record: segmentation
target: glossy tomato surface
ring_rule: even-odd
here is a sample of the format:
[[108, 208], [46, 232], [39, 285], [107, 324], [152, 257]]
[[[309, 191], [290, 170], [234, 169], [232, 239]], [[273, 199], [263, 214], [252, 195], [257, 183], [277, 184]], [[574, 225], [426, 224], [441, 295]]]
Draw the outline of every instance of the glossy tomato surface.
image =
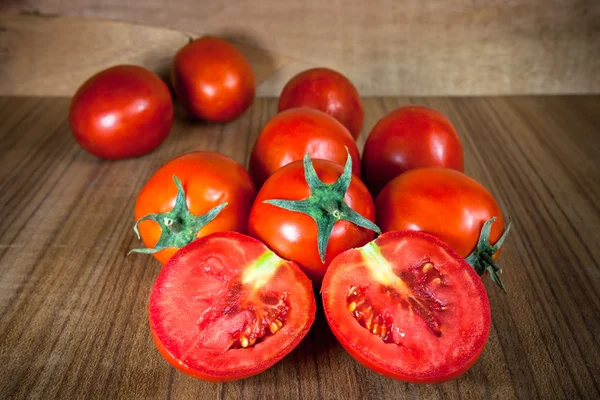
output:
[[[222, 154], [208, 151], [199, 151], [182, 155], [171, 160], [158, 169], [144, 186], [138, 195], [135, 207], [135, 220], [150, 214], [165, 213], [173, 208], [178, 191], [173, 181], [174, 175], [181, 181], [185, 193], [187, 206], [191, 214], [198, 216], [203, 215], [213, 208], [225, 202], [229, 203], [217, 217], [197, 232], [197, 238], [214, 232], [229, 231], [246, 232], [248, 217], [256, 192], [255, 186], [246, 170], [234, 160]], [[155, 221], [142, 221], [139, 225], [140, 234], [147, 248], [153, 248], [161, 235], [161, 227]], [[178, 248], [168, 248], [153, 254], [163, 264], [176, 252]]]
[[221, 232], [204, 237], [182, 248], [162, 269], [152, 289], [149, 306], [149, 319], [154, 340], [159, 351], [171, 365], [187, 374], [200, 379], [212, 381], [227, 381], [248, 377], [259, 373], [272, 366], [290, 352], [307, 333], [315, 317], [315, 299], [310, 281], [293, 262], [282, 260], [256, 239], [234, 232]]
[[450, 121], [442, 113], [426, 107], [415, 105], [401, 107], [382, 118], [373, 128], [366, 141], [363, 153], [363, 179], [375, 197], [385, 184], [400, 174], [411, 169], [429, 167], [443, 167], [463, 171], [463, 151], [459, 137]]
[[[376, 200], [377, 223], [383, 232], [403, 230], [423, 231], [434, 235], [446, 243], [463, 258], [468, 256], [476, 246], [483, 224], [493, 217], [498, 217], [491, 230], [490, 241], [493, 245], [504, 232], [504, 220], [499, 206], [489, 191], [479, 183], [461, 172], [444, 168], [425, 168], [406, 172], [388, 183]], [[493, 257], [497, 258], [498, 252]]]
[[173, 121], [173, 107], [172, 100], [168, 87], [156, 74], [142, 67], [127, 65], [120, 65], [102, 71], [92, 77], [81, 86], [73, 97], [70, 108], [69, 121], [73, 135], [82, 148], [95, 156], [106, 159], [120, 159], [140, 156], [157, 148], [168, 137]]
[[334, 259], [326, 273], [321, 291], [326, 318], [333, 332], [343, 346], [355, 359], [368, 368], [387, 377], [415, 383], [429, 383], [442, 382], [458, 377], [472, 366], [482, 352], [487, 339], [491, 323], [490, 306], [484, 287], [475, 271], [459, 256], [445, 244], [433, 236], [421, 232], [405, 231], [386, 233], [364, 247], [346, 251]]
[[185, 46], [176, 54], [171, 71], [171, 78], [177, 97], [189, 112], [200, 119], [216, 122], [226, 122], [236, 118], [249, 108], [255, 97], [255, 77], [251, 65], [241, 52], [227, 41], [213, 37], [203, 37], [193, 41]]
[[300, 107], [281, 112], [272, 118], [263, 128], [252, 150], [250, 160], [250, 172], [257, 186], [261, 186], [267, 178], [280, 168], [294, 161], [302, 160], [306, 152], [313, 158], [328, 160], [343, 166], [346, 162], [348, 151], [353, 161], [353, 173], [359, 177], [361, 172], [359, 150], [354, 140], [346, 128], [332, 117], [320, 111], [305, 107]]
[[[325, 262], [321, 261], [318, 250], [317, 237], [317, 226], [314, 219], [305, 214], [277, 207], [263, 201], [275, 199], [299, 200], [308, 198], [311, 193], [305, 178], [302, 160], [287, 165], [276, 172], [268, 179], [258, 193], [249, 217], [249, 234], [261, 240], [281, 257], [296, 262], [308, 276], [318, 284], [322, 279], [329, 264], [336, 255], [350, 248], [364, 245], [373, 238], [374, 233], [366, 228], [360, 227], [348, 221], [337, 221], [333, 227], [324, 258]], [[352, 176], [348, 190], [344, 197], [345, 204], [370, 221], [374, 221], [374, 206], [373, 201], [366, 187], [356, 176]], [[321, 160], [312, 160], [316, 172], [320, 180], [327, 184], [333, 184], [343, 172], [343, 167], [329, 161]]]
[[279, 101], [279, 112], [296, 107], [310, 107], [327, 113], [343, 124], [350, 132], [355, 139], [359, 137], [363, 123], [364, 113], [361, 99], [358, 92], [350, 80], [340, 73], [327, 68], [314, 68], [302, 72], [292, 78], [283, 89]]

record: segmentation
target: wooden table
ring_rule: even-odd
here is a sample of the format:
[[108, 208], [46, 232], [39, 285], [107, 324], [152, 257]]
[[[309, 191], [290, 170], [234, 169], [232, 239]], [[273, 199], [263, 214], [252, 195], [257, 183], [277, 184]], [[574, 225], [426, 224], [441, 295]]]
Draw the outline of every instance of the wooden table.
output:
[[464, 142], [466, 173], [485, 184], [514, 219], [514, 229], [501, 256], [508, 296], [487, 283], [494, 321], [487, 345], [476, 365], [460, 379], [441, 385], [414, 385], [388, 380], [360, 366], [342, 349], [329, 330], [320, 309], [310, 334], [297, 349], [273, 368], [253, 378], [226, 384], [202, 383], [173, 370], [160, 356], [153, 345], [147, 322], [147, 299], [160, 265], [154, 258], [138, 254], [126, 257], [128, 250], [140, 245], [132, 230], [134, 202], [139, 188], [163, 162], [185, 152], [202, 149], [218, 150], [243, 163], [262, 125], [277, 111], [275, 99], [258, 99], [250, 111], [233, 123], [218, 125], [192, 121], [180, 115], [168, 140], [155, 152], [139, 159], [111, 162], [98, 160], [81, 150], [72, 139], [66, 118], [69, 104], [68, 98], [0, 98], [0, 336], [0, 398], [189, 398], [202, 399], [235, 398], [373, 399], [428, 398], [567, 398], [600, 398], [600, 211], [600, 97], [556, 97], [460, 98], [393, 98], [365, 100], [366, 117], [364, 132], [368, 132], [378, 118], [403, 103], [418, 102], [441, 110], [453, 121]]

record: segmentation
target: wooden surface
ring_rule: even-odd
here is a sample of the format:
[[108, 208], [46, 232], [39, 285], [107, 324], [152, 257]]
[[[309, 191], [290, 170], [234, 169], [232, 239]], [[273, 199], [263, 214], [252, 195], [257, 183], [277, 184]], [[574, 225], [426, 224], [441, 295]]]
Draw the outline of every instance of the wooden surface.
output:
[[[0, 11], [34, 13], [47, 20], [56, 15], [69, 15], [122, 21], [202, 35], [207, 34], [219, 35], [254, 49], [265, 49], [264, 64], [273, 54], [275, 65], [258, 89], [259, 95], [277, 96], [290, 77], [302, 70], [316, 66], [327, 66], [343, 72], [354, 82], [363, 96], [393, 95], [468, 95], [554, 93], [600, 93], [600, 0], [452, 0], [397, 0], [367, 1], [345, 0], [332, 1], [312, 0], [289, 2], [277, 0], [71, 0], [1, 0]], [[81, 71], [81, 65], [105, 68], [105, 63], [134, 56], [151, 66], [172, 55], [175, 49], [169, 32], [163, 40], [156, 30], [146, 36], [135, 34], [136, 27], [116, 28], [107, 25], [90, 42], [93, 49], [84, 49], [83, 54], [92, 56], [79, 58], [70, 43], [80, 51], [90, 37], [89, 31], [76, 24], [65, 24], [58, 29], [46, 29], [53, 23], [46, 21], [36, 30], [17, 27], [14, 35], [0, 34], [0, 61], [25, 65], [17, 56], [37, 62], [21, 71], [15, 90], [41, 90], [36, 94], [57, 95], [56, 91], [40, 91], [52, 84], [62, 87], [61, 76]], [[65, 68], [64, 73], [32, 67], [42, 65], [37, 53], [43, 43], [55, 52], [43, 51], [44, 57]], [[45, 78], [43, 85], [27, 84], [31, 71]], [[75, 87], [60, 94], [71, 95]]]
[[81, 150], [72, 139], [66, 120], [69, 98], [0, 98], [0, 277], [0, 398], [178, 398], [213, 399], [221, 398], [386, 399], [416, 398], [509, 399], [599, 398], [600, 378], [600, 210], [600, 97], [412, 98], [365, 99], [366, 133], [383, 114], [410, 101], [434, 107], [449, 116], [463, 139], [467, 173], [488, 187], [515, 223], [501, 257], [508, 296], [486, 283], [492, 307], [493, 324], [485, 351], [471, 370], [460, 379], [441, 385], [412, 385], [385, 379], [357, 364], [334, 339], [319, 308], [314, 327], [299, 347], [273, 368], [253, 378], [223, 385], [200, 382], [175, 371], [160, 357], [153, 344], [147, 321], [147, 302], [152, 283], [161, 267], [153, 257], [139, 255], [125, 256], [129, 249], [140, 246], [132, 231], [134, 202], [138, 191], [156, 168], [172, 157], [191, 150], [208, 149], [220, 151], [243, 163], [259, 129], [276, 111], [275, 99], [258, 99], [248, 113], [224, 126], [191, 121], [180, 116], [166, 142], [156, 152], [138, 159], [114, 162], [100, 161]]
[[[145, 66], [168, 80], [172, 60], [177, 51], [198, 35], [166, 29], [104, 20], [90, 20], [74, 17], [45, 17], [37, 15], [17, 15], [0, 13], [0, 95], [57, 95], [72, 96], [80, 85], [97, 72], [118, 64], [132, 64]], [[237, 47], [248, 59], [252, 65], [258, 85], [270, 77], [287, 62], [287, 58], [243, 43], [236, 43]]]

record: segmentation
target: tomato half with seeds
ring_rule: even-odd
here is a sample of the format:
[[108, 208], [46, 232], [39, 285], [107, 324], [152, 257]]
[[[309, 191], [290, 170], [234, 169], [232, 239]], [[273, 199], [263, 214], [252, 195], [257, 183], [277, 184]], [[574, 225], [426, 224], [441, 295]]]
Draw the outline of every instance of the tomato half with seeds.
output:
[[246, 232], [249, 212], [256, 195], [256, 189], [248, 172], [236, 161], [222, 154], [209, 151], [198, 151], [185, 154], [170, 160], [155, 172], [138, 194], [135, 207], [135, 231], [147, 247], [131, 251], [154, 255], [161, 263], [165, 263], [177, 250], [195, 239], [215, 232], [228, 231]]
[[294, 107], [310, 107], [325, 112], [335, 118], [347, 128], [356, 140], [359, 136], [363, 123], [364, 113], [361, 99], [357, 90], [350, 80], [339, 72], [326, 68], [314, 68], [302, 72], [292, 78], [283, 89], [279, 101], [278, 107], [280, 112]]
[[258, 240], [235, 232], [220, 232], [198, 239], [177, 252], [162, 269], [152, 289], [149, 305], [149, 317], [153, 338], [160, 353], [171, 365], [185, 373], [199, 379], [222, 382], [248, 377], [266, 370], [287, 355], [305, 336], [314, 320], [316, 307], [311, 283], [295, 263], [281, 259]]
[[333, 260], [324, 278], [322, 289], [323, 306], [328, 323], [340, 343], [355, 359], [368, 368], [387, 377], [415, 383], [435, 383], [450, 380], [460, 376], [473, 365], [483, 350], [489, 333], [491, 322], [490, 306], [484, 286], [475, 271], [455, 252], [434, 236], [421, 232], [404, 231], [386, 233], [363, 247], [346, 251]]
[[405, 172], [388, 183], [376, 199], [377, 223], [383, 232], [405, 230], [417, 230], [433, 234], [446, 243], [473, 266], [481, 276], [487, 271], [494, 282], [504, 289], [500, 275], [501, 268], [496, 262], [502, 245], [508, 233], [510, 225], [506, 226], [499, 205], [493, 196], [483, 185], [459, 171], [445, 168], [424, 168]]

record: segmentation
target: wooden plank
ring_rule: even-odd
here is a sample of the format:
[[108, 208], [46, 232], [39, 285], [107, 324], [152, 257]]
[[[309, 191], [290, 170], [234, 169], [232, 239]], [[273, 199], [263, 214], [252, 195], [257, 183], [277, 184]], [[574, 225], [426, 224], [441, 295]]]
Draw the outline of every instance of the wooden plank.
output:
[[249, 150], [262, 125], [276, 112], [276, 99], [259, 99], [240, 119], [224, 125], [195, 122], [179, 114], [171, 135], [158, 150], [142, 158], [113, 162], [100, 161], [82, 151], [72, 139], [66, 121], [69, 98], [0, 98], [0, 207], [4, 212], [0, 229], [0, 398], [157, 398], [345, 398], [415, 399], [422, 398], [598, 398], [600, 394], [600, 242], [600, 161], [596, 151], [600, 145], [600, 96], [560, 97], [422, 98], [365, 98], [366, 132], [381, 116], [404, 103], [422, 103], [448, 114], [459, 132], [465, 149], [466, 172], [491, 190], [516, 223], [501, 257], [508, 296], [486, 283], [492, 307], [493, 325], [486, 348], [475, 366], [460, 379], [441, 385], [409, 385], [384, 378], [358, 365], [335, 340], [319, 307], [314, 327], [298, 348], [274, 367], [256, 377], [225, 384], [211, 384], [195, 380], [173, 370], [156, 352], [147, 323], [147, 299], [160, 265], [152, 257], [125, 254], [138, 243], [132, 231], [134, 200], [147, 177], [166, 160], [190, 150], [208, 149], [220, 151], [246, 164]]
[[[82, 18], [29, 15], [0, 14], [0, 95], [24, 95], [71, 96], [84, 81], [100, 70], [119, 64], [134, 64], [143, 66], [157, 73], [167, 81], [173, 56], [184, 45], [197, 35], [172, 30], [104, 20], [87, 20]], [[252, 64], [258, 84], [269, 77], [286, 62], [287, 58], [243, 43], [235, 44]]]
[[386, 0], [371, 2], [344, 0], [331, 2], [312, 0], [290, 3], [277, 0], [233, 0], [225, 2], [210, 0], [199, 3], [193, 0], [149, 0], [141, 2], [132, 0], [25, 0], [3, 2], [0, 10], [15, 12], [25, 11], [46, 14], [65, 14], [125, 21], [195, 33], [222, 35], [235, 41], [285, 56], [287, 60], [259, 88], [259, 95], [278, 96], [284, 83], [294, 74], [311, 66], [327, 66], [342, 71], [352, 79], [363, 96], [394, 95], [473, 95], [506, 94], [599, 93], [600, 87], [600, 2], [593, 0], [563, 1], [559, 0], [481, 1], [458, 0], [454, 1]]

